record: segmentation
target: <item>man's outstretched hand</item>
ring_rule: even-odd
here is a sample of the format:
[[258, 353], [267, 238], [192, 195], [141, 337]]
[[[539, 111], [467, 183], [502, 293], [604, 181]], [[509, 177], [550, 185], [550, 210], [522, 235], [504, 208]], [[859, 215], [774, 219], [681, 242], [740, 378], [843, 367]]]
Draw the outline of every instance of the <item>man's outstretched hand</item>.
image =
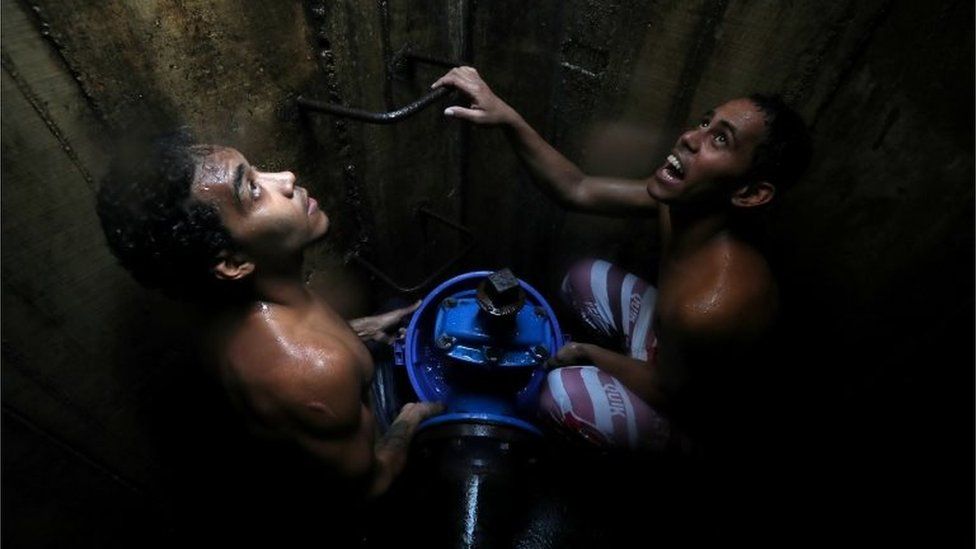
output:
[[454, 68], [435, 82], [431, 87], [436, 88], [444, 86], [452, 86], [461, 91], [470, 101], [470, 107], [452, 106], [444, 110], [445, 115], [469, 121], [477, 124], [494, 125], [510, 123], [518, 118], [518, 114], [506, 103], [497, 96], [493, 92], [473, 67], [463, 66]]
[[376, 341], [392, 345], [396, 340], [404, 335], [406, 328], [399, 328], [395, 334], [389, 333], [400, 324], [403, 319], [413, 313], [420, 305], [422, 301], [418, 301], [408, 306], [377, 315], [364, 317], [352, 320], [349, 323], [352, 328], [363, 341]]

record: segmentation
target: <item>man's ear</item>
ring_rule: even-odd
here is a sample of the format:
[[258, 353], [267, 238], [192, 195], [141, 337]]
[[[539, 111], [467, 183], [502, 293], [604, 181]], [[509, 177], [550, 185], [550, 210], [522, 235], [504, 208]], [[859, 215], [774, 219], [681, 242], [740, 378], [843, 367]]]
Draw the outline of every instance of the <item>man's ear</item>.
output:
[[217, 257], [217, 261], [213, 268], [213, 273], [218, 279], [225, 280], [239, 280], [249, 275], [254, 271], [255, 267], [254, 263], [246, 256], [237, 252], [229, 252], [225, 250], [220, 252]]
[[743, 186], [734, 192], [731, 199], [732, 204], [738, 207], [754, 207], [762, 205], [771, 201], [775, 194], [775, 186], [766, 181], [759, 181]]

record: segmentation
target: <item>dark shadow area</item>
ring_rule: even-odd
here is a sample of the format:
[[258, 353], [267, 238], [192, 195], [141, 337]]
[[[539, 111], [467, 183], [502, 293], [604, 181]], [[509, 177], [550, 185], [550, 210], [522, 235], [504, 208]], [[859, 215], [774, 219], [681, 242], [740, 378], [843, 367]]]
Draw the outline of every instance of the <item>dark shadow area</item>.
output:
[[457, 425], [428, 430], [419, 436], [413, 452], [413, 466], [380, 508], [382, 529], [370, 529], [366, 537], [369, 547], [419, 546], [440, 547], [598, 548], [652, 545], [670, 547], [737, 541], [770, 546], [808, 540], [807, 532], [789, 520], [793, 510], [784, 489], [776, 493], [771, 472], [738, 459], [720, 465], [643, 455], [582, 452], [506, 429], [476, 424]]
[[778, 393], [777, 405], [767, 412], [784, 455], [778, 464], [787, 482], [784, 494], [791, 509], [785, 518], [812, 539], [826, 543], [841, 539], [865, 544], [970, 545], [974, 544], [974, 436], [974, 347], [973, 230], [971, 226], [936, 254], [941, 259], [879, 284], [882, 291], [861, 303], [845, 318], [835, 317], [837, 308], [854, 308], [828, 295], [814, 268], [802, 273], [796, 264], [780, 273], [785, 308], [772, 370], [770, 390]]
[[2, 416], [3, 447], [2, 476], [4, 494], [2, 498], [3, 545], [7, 547], [88, 547], [121, 548], [132, 547], [135, 542], [144, 547], [154, 547], [159, 533], [153, 502], [143, 493], [119, 482], [111, 471], [85, 457], [18, 413], [5, 407]]
[[[3, 2], [3, 286], [2, 543], [9, 547], [323, 546], [328, 547], [570, 547], [863, 545], [936, 547], [976, 545], [976, 411], [973, 171], [973, 3], [960, 0], [929, 4], [904, 1], [684, 2], [672, 0], [329, 2], [322, 0], [182, 3], [11, 1]], [[294, 171], [333, 221], [330, 238], [306, 258], [331, 304], [346, 318], [371, 313], [394, 297], [404, 306], [458, 273], [507, 267], [547, 296], [566, 334], [610, 348], [622, 343], [593, 338], [557, 296], [559, 279], [574, 258], [601, 257], [655, 284], [658, 236], [653, 219], [616, 220], [566, 212], [534, 185], [501, 130], [466, 126], [440, 114], [450, 98], [396, 126], [379, 127], [299, 110], [298, 95], [364, 108], [389, 109], [421, 96], [446, 67], [424, 64], [398, 75], [393, 55], [405, 51], [466, 60], [556, 148], [591, 174], [645, 178], [697, 114], [725, 99], [755, 91], [782, 92], [813, 127], [816, 156], [806, 179], [783, 195], [774, 246], [783, 306], [778, 332], [750, 361], [719, 360], [724, 374], [704, 403], [712, 435], [694, 459], [586, 453], [508, 431], [470, 426], [426, 432], [414, 447], [414, 462], [389, 495], [368, 506], [357, 505], [289, 449], [262, 441], [249, 432], [195, 348], [198, 318], [158, 296], [116, 284], [124, 274], [107, 257], [90, 203], [109, 150], [100, 141], [128, 126], [170, 127], [178, 120], [195, 127], [202, 137], [233, 144], [261, 169]], [[471, 230], [478, 246], [426, 286], [403, 296], [353, 260], [357, 253], [406, 286], [426, 279], [464, 247], [459, 231], [417, 217], [421, 205]], [[403, 369], [391, 366], [387, 349], [373, 348], [381, 389], [374, 394], [384, 422], [414, 396]]]

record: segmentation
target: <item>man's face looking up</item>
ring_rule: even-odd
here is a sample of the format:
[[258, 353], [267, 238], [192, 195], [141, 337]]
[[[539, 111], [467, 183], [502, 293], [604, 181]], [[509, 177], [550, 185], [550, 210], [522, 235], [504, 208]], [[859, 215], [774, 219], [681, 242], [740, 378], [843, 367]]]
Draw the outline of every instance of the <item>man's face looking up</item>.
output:
[[198, 166], [192, 189], [193, 198], [215, 206], [225, 227], [241, 253], [245, 254], [251, 261], [260, 262], [292, 256], [327, 232], [330, 220], [304, 188], [295, 185], [296, 178], [292, 172], [263, 172], [250, 165], [241, 153], [231, 147], [208, 147], [208, 153]]
[[648, 181], [647, 190], [652, 197], [661, 202], [671, 204], [685, 204], [702, 201], [727, 201], [734, 190], [746, 184], [754, 182], [745, 180], [751, 169], [756, 147], [766, 138], [765, 114], [750, 99], [734, 99], [706, 113], [696, 126], [683, 133], [664, 162]]

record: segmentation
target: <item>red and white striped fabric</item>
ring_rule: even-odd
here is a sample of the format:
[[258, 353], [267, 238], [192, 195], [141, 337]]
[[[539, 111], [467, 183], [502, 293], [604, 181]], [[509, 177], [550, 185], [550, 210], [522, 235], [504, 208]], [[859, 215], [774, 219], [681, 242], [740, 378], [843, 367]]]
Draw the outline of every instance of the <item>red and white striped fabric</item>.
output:
[[[540, 412], [545, 422], [564, 435], [589, 442], [600, 447], [661, 449], [666, 445], [670, 434], [669, 421], [627, 389], [615, 378], [593, 366], [582, 365], [556, 369], [548, 374], [540, 400]], [[656, 339], [650, 327], [657, 290], [638, 277], [602, 260], [588, 260], [576, 264], [567, 274], [562, 285], [562, 296], [580, 316], [584, 323], [602, 335], [622, 342], [626, 348], [624, 352], [637, 359], [648, 360], [651, 368], [656, 357]]]
[[540, 401], [540, 408], [547, 423], [566, 436], [578, 437], [597, 446], [607, 448], [631, 448], [664, 449], [670, 436], [670, 428], [667, 420], [623, 386], [618, 380], [593, 366], [570, 366], [557, 369], [549, 373]]
[[651, 328], [653, 312], [658, 291], [644, 280], [605, 261], [589, 259], [575, 264], [564, 278], [561, 289], [561, 296], [577, 313], [585, 324], [601, 335], [614, 339], [622, 339], [629, 355], [640, 360], [647, 360], [656, 347], [656, 338]]

